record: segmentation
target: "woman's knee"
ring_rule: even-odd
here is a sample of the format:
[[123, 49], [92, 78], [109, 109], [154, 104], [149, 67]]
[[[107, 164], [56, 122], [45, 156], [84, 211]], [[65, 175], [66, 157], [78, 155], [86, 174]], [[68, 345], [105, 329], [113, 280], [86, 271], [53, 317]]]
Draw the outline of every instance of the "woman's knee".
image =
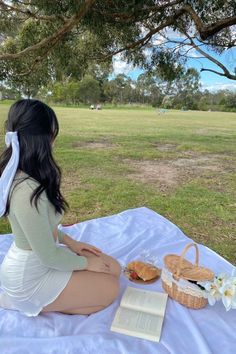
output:
[[102, 257], [106, 260], [107, 260], [110, 265], [110, 268], [111, 274], [119, 278], [121, 273], [121, 266], [117, 260], [112, 257], [105, 254], [102, 254]]
[[117, 260], [113, 259], [112, 260], [112, 271], [113, 275], [117, 276], [115, 277], [120, 277], [121, 271], [121, 266]]

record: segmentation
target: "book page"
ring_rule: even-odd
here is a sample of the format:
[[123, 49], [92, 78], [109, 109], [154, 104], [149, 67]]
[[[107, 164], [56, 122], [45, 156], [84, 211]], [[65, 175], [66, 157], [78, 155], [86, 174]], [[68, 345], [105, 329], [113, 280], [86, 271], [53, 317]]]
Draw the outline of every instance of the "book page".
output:
[[164, 317], [165, 311], [168, 295], [164, 293], [162, 293], [129, 287], [127, 287], [122, 297], [121, 302], [121, 307], [124, 307], [139, 311], [142, 311], [158, 315]]
[[149, 339], [158, 342], [160, 339], [161, 330], [163, 321], [163, 318], [159, 316], [153, 315], [138, 311], [131, 310], [126, 308], [119, 307], [117, 311], [110, 330], [117, 332], [137, 337], [145, 339]]

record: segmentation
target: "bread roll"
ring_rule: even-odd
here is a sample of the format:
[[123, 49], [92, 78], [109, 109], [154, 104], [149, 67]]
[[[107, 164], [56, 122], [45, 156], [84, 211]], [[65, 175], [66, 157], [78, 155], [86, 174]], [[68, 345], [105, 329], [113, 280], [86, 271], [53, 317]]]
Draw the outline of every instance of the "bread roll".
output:
[[127, 265], [127, 269], [136, 272], [139, 277], [145, 281], [151, 280], [159, 275], [159, 270], [155, 267], [149, 264], [139, 261], [132, 261]]

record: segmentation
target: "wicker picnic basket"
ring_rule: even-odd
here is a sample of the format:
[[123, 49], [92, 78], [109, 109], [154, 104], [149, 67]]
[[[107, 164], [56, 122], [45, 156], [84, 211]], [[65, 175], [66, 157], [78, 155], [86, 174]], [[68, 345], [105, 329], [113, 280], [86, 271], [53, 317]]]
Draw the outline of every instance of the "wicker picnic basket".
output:
[[[162, 284], [163, 289], [167, 292], [169, 296], [181, 304], [187, 307], [194, 309], [198, 309], [202, 308], [207, 305], [207, 300], [205, 292], [202, 288], [197, 285], [197, 282], [202, 281], [211, 281], [214, 277], [214, 273], [210, 269], [203, 267], [199, 266], [199, 252], [197, 244], [191, 243], [186, 246], [182, 252], [180, 256], [175, 254], [169, 254], [164, 257], [164, 263], [165, 267], [163, 268], [161, 276]], [[190, 247], [194, 247], [196, 252], [195, 260], [195, 264], [193, 264], [184, 258], [186, 253]]]

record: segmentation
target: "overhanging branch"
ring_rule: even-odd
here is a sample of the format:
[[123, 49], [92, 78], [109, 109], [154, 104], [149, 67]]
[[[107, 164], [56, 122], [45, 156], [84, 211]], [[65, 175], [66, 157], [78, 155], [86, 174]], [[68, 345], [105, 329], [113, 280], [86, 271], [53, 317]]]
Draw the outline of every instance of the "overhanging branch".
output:
[[83, 6], [80, 11], [71, 17], [70, 19], [66, 20], [62, 27], [61, 27], [52, 35], [46, 38], [45, 38], [36, 44], [26, 48], [23, 50], [17, 53], [8, 53], [0, 55], [0, 60], [18, 59], [26, 55], [27, 54], [43, 48], [47, 46], [47, 45], [52, 46], [53, 46], [62, 38], [69, 32], [72, 30], [75, 25], [77, 25], [95, 1], [96, 0], [86, 0]]
[[[95, 7], [94, 12], [98, 13], [103, 16], [110, 18], [119, 22], [126, 22], [130, 20], [135, 17], [135, 10], [133, 13], [121, 12], [117, 12], [113, 11], [111, 12], [103, 11], [100, 9], [96, 9]], [[184, 0], [175, 0], [177, 1], [168, 2], [164, 4], [160, 5], [152, 6], [146, 6], [141, 10], [142, 14], [149, 13], [148, 17], [146, 18], [145, 16], [141, 19], [145, 18], [146, 19], [152, 17], [155, 14], [173, 6], [183, 3]], [[140, 14], [140, 9], [139, 12]]]
[[223, 73], [210, 69], [204, 68], [201, 69], [201, 71], [209, 71], [217, 74], [221, 76], [224, 76], [232, 80], [236, 80], [236, 75], [231, 74], [227, 68], [220, 62], [216, 59], [204, 51], [197, 45], [195, 43], [191, 37], [186, 33], [185, 34], [187, 38], [188, 38], [190, 42], [192, 47], [206, 58], [222, 69]]
[[[198, 45], [196, 44], [191, 36], [190, 36], [185, 32], [182, 33], [187, 37], [184, 40], [180, 41], [169, 38], [164, 35], [162, 35], [166, 40], [168, 43], [173, 44], [177, 44], [178, 46], [174, 48], [175, 50], [179, 48], [179, 46], [184, 47], [186, 47], [184, 46], [191, 47], [183, 53], [180, 53], [181, 56], [187, 58], [191, 58], [189, 57], [191, 56], [187, 55], [190, 50], [194, 49], [203, 56], [201, 57], [196, 57], [196, 59], [203, 58], [208, 60], [212, 62], [216, 65], [221, 68], [223, 72], [221, 72], [214, 70], [205, 68], [201, 68], [200, 71], [209, 71], [228, 78], [232, 80], [236, 80], [236, 75], [230, 73], [230, 71], [219, 61], [204, 51], [201, 47], [207, 44], [198, 39], [198, 41], [202, 44]], [[185, 41], [188, 40], [188, 42]]]
[[[206, 71], [211, 72], [220, 76], [226, 77], [224, 76], [227, 76], [223, 73], [212, 69], [202, 68], [200, 70], [201, 72]], [[235, 79], [232, 80], [236, 80], [236, 76], [235, 75]]]
[[[14, 12], [17, 14], [22, 14], [25, 18], [25, 20], [29, 18], [34, 18], [39, 20], [52, 21], [59, 19], [65, 22], [67, 18], [61, 15], [50, 15], [46, 16], [46, 15], [43, 16], [33, 12], [27, 8], [23, 9], [20, 8], [6, 3], [4, 1], [0, 1], [0, 8], [2, 8], [2, 11], [7, 12]], [[31, 4], [27, 4], [28, 7]]]
[[177, 18], [181, 16], [183, 12], [183, 10], [179, 10], [174, 16], [167, 17], [167, 18], [164, 23], [163, 23], [157, 27], [151, 30], [142, 38], [132, 43], [131, 43], [124, 47], [118, 50], [112, 52], [103, 58], [106, 59], [110, 57], [118, 54], [127, 50], [132, 49], [133, 49], [139, 46], [141, 47], [145, 45], [152, 37], [155, 34], [159, 32], [165, 28], [168, 27], [174, 23], [176, 19]]
[[232, 16], [227, 18], [222, 19], [212, 24], [208, 25], [204, 25], [201, 19], [190, 5], [186, 5], [182, 7], [184, 11], [185, 12], [190, 15], [197, 29], [202, 40], [205, 40], [221, 31], [222, 29], [227, 28], [231, 26], [236, 24], [236, 16]]
[[[32, 64], [36, 64], [45, 57], [50, 50], [68, 33], [75, 27], [89, 10], [93, 11], [92, 15], [97, 14], [113, 18], [118, 21], [122, 21], [126, 22], [130, 20], [137, 24], [137, 17], [135, 9], [130, 13], [124, 11], [114, 2], [110, 0], [105, 1], [106, 9], [102, 8], [99, 1], [93, 0], [85, 0], [79, 11], [69, 18], [67, 18], [62, 15], [45, 15], [26, 8], [31, 5], [31, 1], [19, 1], [19, 4], [23, 4], [22, 8], [15, 6], [9, 1], [0, 1], [0, 7], [7, 13], [19, 13], [23, 20], [30, 17], [41, 20], [50, 21], [57, 19], [61, 19], [63, 23], [53, 34], [43, 39], [39, 42], [28, 47], [16, 53], [5, 53], [0, 55], [0, 60], [6, 60], [19, 59], [34, 52], [41, 50], [41, 54], [34, 60]], [[144, 15], [142, 19], [145, 26], [147, 15], [152, 17], [158, 14], [156, 22], [150, 22], [151, 28], [147, 34], [141, 38], [126, 45], [119, 49], [112, 51], [108, 54], [103, 56], [102, 61], [119, 53], [130, 50], [133, 51], [146, 45], [152, 38], [157, 33], [166, 28], [172, 27], [177, 28], [181, 19], [188, 17], [194, 25], [201, 39], [206, 40], [224, 29], [236, 24], [236, 16], [233, 16], [221, 19], [216, 19], [215, 22], [207, 25], [203, 23], [202, 19], [190, 4], [183, 4], [184, 0], [172, 0], [161, 5], [158, 1], [156, 6], [149, 7], [144, 5], [143, 11]], [[199, 45], [195, 44], [191, 37], [187, 37], [190, 41], [190, 45], [194, 48], [206, 58], [218, 66], [224, 72], [220, 73], [205, 68], [200, 71], [210, 71], [215, 72], [232, 80], [236, 80], [236, 75], [231, 74], [227, 68], [221, 63], [210, 55], [202, 50]], [[236, 43], [232, 41], [231, 45]], [[164, 11], [168, 8], [168, 12]], [[158, 19], [161, 18], [161, 23]]]

